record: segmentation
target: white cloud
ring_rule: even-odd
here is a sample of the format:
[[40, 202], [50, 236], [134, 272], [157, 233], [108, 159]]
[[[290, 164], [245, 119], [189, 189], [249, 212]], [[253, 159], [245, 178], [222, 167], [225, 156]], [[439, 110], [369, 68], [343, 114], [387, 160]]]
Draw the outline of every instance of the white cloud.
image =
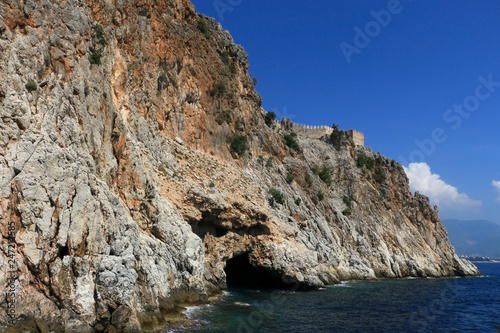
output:
[[[446, 210], [463, 210], [481, 207], [482, 202], [478, 200], [474, 200], [470, 198], [464, 193], [459, 193], [457, 188], [444, 182], [440, 177], [440, 175], [432, 173], [430, 167], [425, 163], [411, 163], [408, 168], [404, 167], [406, 173], [410, 181], [410, 186], [413, 191], [417, 191], [429, 197], [432, 204], [438, 205], [440, 209], [444, 208]], [[498, 184], [500, 187], [500, 182]]]
[[493, 186], [499, 190], [500, 192], [500, 181], [497, 181], [493, 180], [492, 182], [492, 186]]
[[[494, 179], [492, 182], [492, 186], [495, 187], [500, 193], [500, 181], [496, 181]], [[497, 197], [496, 201], [499, 202], [500, 202], [500, 196], [498, 197]]]

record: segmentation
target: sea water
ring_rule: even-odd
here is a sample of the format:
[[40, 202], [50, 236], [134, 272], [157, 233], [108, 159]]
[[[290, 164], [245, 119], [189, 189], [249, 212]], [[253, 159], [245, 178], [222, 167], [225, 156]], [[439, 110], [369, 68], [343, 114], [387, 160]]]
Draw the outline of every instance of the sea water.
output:
[[268, 290], [230, 289], [219, 302], [189, 309], [188, 317], [200, 322], [199, 326], [183, 332], [239, 332], [243, 333], [258, 332], [371, 332], [487, 332], [498, 333], [500, 328], [500, 263], [476, 263], [484, 277], [456, 278], [426, 278], [344, 283], [317, 291], [301, 292]]

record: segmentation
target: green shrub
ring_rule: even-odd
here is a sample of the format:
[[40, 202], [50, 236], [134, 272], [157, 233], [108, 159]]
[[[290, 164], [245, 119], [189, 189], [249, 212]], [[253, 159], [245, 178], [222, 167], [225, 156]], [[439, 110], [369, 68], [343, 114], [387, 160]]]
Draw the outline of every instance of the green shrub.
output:
[[295, 150], [299, 150], [300, 149], [297, 138], [297, 134], [295, 132], [291, 132], [289, 133], [284, 135], [284, 139], [287, 146]]
[[339, 138], [340, 136], [340, 132], [339, 128], [337, 124], [333, 124], [332, 127], [332, 132], [330, 136], [331, 139], [334, 140]]
[[227, 51], [225, 51], [223, 52], [221, 57], [224, 64], [228, 64], [230, 63], [229, 52]]
[[265, 166], [268, 168], [271, 168], [273, 165], [273, 158], [271, 157], [269, 157], [267, 161]]
[[105, 38], [104, 37], [104, 29], [100, 25], [96, 23], [93, 27], [95, 35], [94, 35], [97, 40], [98, 38], [98, 43], [102, 45], [103, 46], [107, 45], [107, 42]]
[[206, 38], [208, 39], [210, 38], [210, 34], [208, 26], [206, 21], [204, 17], [202, 16], [200, 16], [200, 17], [198, 20], [197, 26], [199, 30], [203, 33]]
[[267, 112], [265, 115], [264, 119], [267, 126], [271, 127], [275, 121], [276, 117], [276, 114], [273, 112]]
[[286, 177], [286, 181], [289, 185], [290, 184], [294, 181], [294, 176], [292, 172], [289, 172]]
[[210, 189], [211, 188], [214, 188], [215, 186], [215, 184], [212, 180], [209, 184]]
[[353, 213], [352, 212], [350, 208], [346, 208], [346, 209], [342, 211], [342, 214], [345, 216], [349, 216]]
[[248, 149], [247, 144], [248, 141], [247, 136], [243, 135], [237, 135], [232, 141], [230, 146], [232, 150], [238, 154], [238, 155], [242, 156], [246, 151]]
[[104, 38], [104, 29], [100, 25], [96, 23], [93, 28], [94, 28], [95, 33], [97, 38], [100, 39]]
[[349, 207], [351, 207], [352, 201], [353, 200], [349, 197], [348, 196], [344, 196], [343, 198], [343, 202]]
[[373, 168], [375, 164], [375, 160], [373, 158], [369, 157], [363, 153], [359, 153], [357, 159], [357, 165], [360, 167], [366, 166], [368, 169], [372, 169]]
[[93, 51], [91, 55], [89, 57], [89, 61], [91, 64], [100, 65], [101, 63], [101, 56], [102, 56], [100, 52], [94, 51]]
[[224, 94], [226, 90], [226, 87], [224, 83], [223, 82], [219, 82], [219, 83], [214, 84], [211, 90], [208, 91], [211, 97], [220, 96]]
[[260, 165], [264, 165], [264, 157], [263, 155], [259, 155], [258, 158], [258, 162]]
[[301, 203], [301, 198], [299, 198], [297, 197], [294, 202], [295, 202], [295, 203], [298, 207]]
[[332, 183], [332, 176], [329, 169], [325, 166], [324, 166], [318, 171], [318, 175], [322, 181], [329, 185]]
[[324, 199], [324, 193], [322, 192], [318, 192], [317, 195], [319, 201], [323, 201]]
[[374, 178], [377, 182], [381, 182], [385, 180], [386, 178], [386, 176], [383, 170], [384, 169], [378, 168], [375, 171]]
[[280, 204], [283, 204], [284, 202], [284, 197], [282, 193], [278, 190], [275, 188], [270, 188], [269, 191], [272, 197], [272, 200]]
[[25, 84], [25, 88], [29, 91], [28, 92], [36, 91], [38, 87], [36, 82], [31, 80], [32, 81], [30, 81]]
[[231, 121], [231, 117], [232, 113], [231, 110], [225, 110], [221, 112], [216, 116], [215, 121], [220, 125], [221, 125], [225, 122], [229, 124]]
[[237, 73], [237, 69], [235, 65], [233, 64], [232, 63], [229, 67], [230, 71], [232, 74], [236, 74]]

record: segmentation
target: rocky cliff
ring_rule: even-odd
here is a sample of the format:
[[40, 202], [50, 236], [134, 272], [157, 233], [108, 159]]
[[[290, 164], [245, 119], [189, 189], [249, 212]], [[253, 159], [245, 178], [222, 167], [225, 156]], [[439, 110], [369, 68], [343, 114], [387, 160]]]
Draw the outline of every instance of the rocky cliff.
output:
[[249, 75], [246, 53], [216, 21], [199, 15], [188, 0], [129, 0], [107, 1], [79, 0], [12, 0], [0, 2], [0, 210], [1, 219], [0, 284], [2, 296], [0, 322], [7, 331], [132, 332], [158, 327], [183, 305], [209, 301], [230, 283], [245, 284], [249, 275], [271, 287], [314, 288], [344, 280], [430, 276], [477, 275], [475, 266], [457, 257], [437, 214], [423, 195], [412, 195], [402, 166], [364, 147], [357, 146], [343, 130], [319, 140], [291, 134], [290, 124], [267, 121]]

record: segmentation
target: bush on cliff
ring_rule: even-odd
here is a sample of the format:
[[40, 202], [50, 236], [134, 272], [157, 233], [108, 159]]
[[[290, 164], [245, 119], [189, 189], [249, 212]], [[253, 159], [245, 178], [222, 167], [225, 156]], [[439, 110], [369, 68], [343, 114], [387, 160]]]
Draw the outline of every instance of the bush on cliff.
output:
[[210, 38], [210, 34], [207, 23], [204, 17], [205, 16], [200, 16], [200, 17], [198, 20], [197, 26], [200, 31], [200, 33], [201, 31], [208, 40]]
[[271, 127], [273, 124], [276, 118], [276, 114], [273, 112], [267, 112], [264, 117], [266, 125], [269, 127]]
[[238, 155], [242, 156], [246, 151], [248, 149], [247, 144], [248, 141], [247, 136], [243, 135], [237, 135], [232, 141], [230, 146], [232, 150], [238, 154]]
[[29, 92], [35, 91], [37, 90], [37, 86], [36, 82], [32, 81], [28, 81], [30, 82], [26, 83], [25, 87], [28, 91]]
[[269, 194], [270, 192], [272, 198], [271, 200], [271, 204], [273, 204], [275, 202], [282, 204], [284, 203], [284, 197], [282, 193], [278, 190], [275, 188], [270, 188], [269, 190]]
[[340, 130], [337, 124], [333, 124], [332, 127], [332, 132], [330, 136], [331, 140], [334, 140], [339, 138], [340, 136]]
[[360, 167], [366, 166], [368, 169], [372, 169], [373, 168], [375, 164], [375, 160], [373, 158], [369, 157], [365, 154], [363, 153], [359, 153], [357, 159], [357, 165]]
[[325, 166], [322, 167], [322, 168], [318, 170], [318, 175], [322, 181], [329, 185], [332, 183], [332, 176], [329, 169]]
[[297, 138], [297, 134], [295, 132], [291, 132], [289, 133], [284, 135], [284, 139], [287, 146], [295, 150], [299, 150], [300, 149]]

